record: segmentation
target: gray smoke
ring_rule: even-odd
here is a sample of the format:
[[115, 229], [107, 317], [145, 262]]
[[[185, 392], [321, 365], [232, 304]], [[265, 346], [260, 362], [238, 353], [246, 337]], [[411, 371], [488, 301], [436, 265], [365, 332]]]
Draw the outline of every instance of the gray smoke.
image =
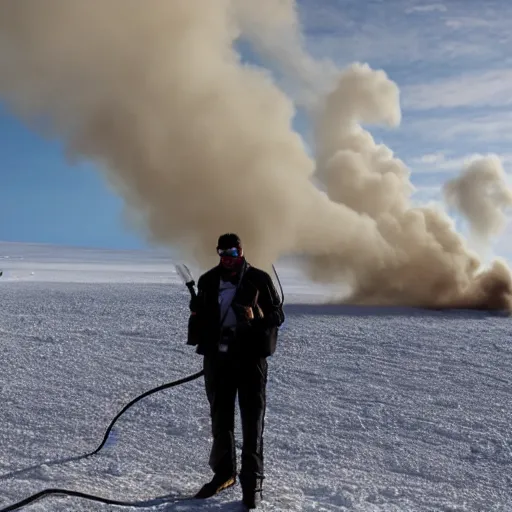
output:
[[[136, 0], [106, 0], [97, 3], [80, 0], [18, 0], [0, 3], [0, 95], [15, 112], [46, 134], [64, 141], [71, 159], [92, 159], [104, 169], [106, 177], [124, 198], [128, 211], [136, 214], [151, 241], [178, 247], [204, 267], [215, 262], [214, 246], [219, 233], [234, 231], [242, 235], [250, 260], [265, 267], [284, 253], [302, 254], [314, 278], [348, 282], [353, 289], [352, 301], [446, 307], [511, 308], [511, 287], [509, 269], [499, 261], [483, 274], [479, 262], [442, 212], [425, 208], [410, 208], [409, 197], [412, 189], [407, 168], [387, 147], [376, 144], [361, 123], [400, 123], [399, 91], [384, 73], [356, 63], [333, 79], [333, 65], [315, 62], [304, 50], [294, 1], [261, 1], [257, 9], [247, 0], [151, 0], [150, 4]], [[272, 55], [287, 84], [297, 84], [292, 94], [308, 107], [315, 133], [315, 161], [306, 152], [302, 138], [291, 128], [296, 106], [264, 70], [243, 63], [235, 50], [236, 39], [245, 35], [263, 56]], [[321, 180], [326, 193], [313, 186], [312, 178]], [[252, 18], [260, 31], [256, 34], [246, 20]], [[321, 96], [329, 86], [330, 94]]]

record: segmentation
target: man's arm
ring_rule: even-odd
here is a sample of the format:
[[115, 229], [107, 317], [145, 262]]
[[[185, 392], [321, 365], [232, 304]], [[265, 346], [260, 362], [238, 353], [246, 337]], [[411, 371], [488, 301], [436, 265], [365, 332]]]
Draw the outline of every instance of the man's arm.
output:
[[284, 322], [285, 318], [281, 303], [281, 299], [275, 287], [272, 279], [269, 274], [263, 272], [262, 276], [264, 276], [262, 289], [260, 290], [261, 298], [260, 306], [264, 316], [263, 321], [266, 327], [279, 327]]
[[197, 346], [200, 342], [201, 338], [201, 317], [199, 316], [203, 310], [204, 298], [204, 280], [200, 278], [197, 285], [198, 291], [196, 295], [191, 298], [189, 305], [190, 311], [191, 311], [188, 322], [187, 345]]
[[189, 305], [190, 310], [192, 314], [197, 314], [201, 310], [204, 303], [204, 280], [202, 275], [198, 281], [197, 286], [198, 290], [196, 296], [191, 298]]

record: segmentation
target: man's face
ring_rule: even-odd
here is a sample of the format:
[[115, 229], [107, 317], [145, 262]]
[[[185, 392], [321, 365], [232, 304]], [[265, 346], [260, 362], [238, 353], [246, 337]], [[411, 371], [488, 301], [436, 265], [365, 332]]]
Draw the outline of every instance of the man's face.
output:
[[242, 252], [238, 248], [234, 247], [233, 248], [223, 249], [218, 249], [218, 253], [220, 257], [220, 262], [223, 267], [227, 269], [234, 270], [238, 268], [241, 264], [243, 259], [242, 258]]

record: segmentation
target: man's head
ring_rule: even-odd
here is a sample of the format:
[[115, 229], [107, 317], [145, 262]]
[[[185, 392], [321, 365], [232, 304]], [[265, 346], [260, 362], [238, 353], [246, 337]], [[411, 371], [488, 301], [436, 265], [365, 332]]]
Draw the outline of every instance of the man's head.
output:
[[243, 264], [243, 250], [240, 238], [235, 233], [225, 233], [218, 238], [217, 251], [220, 257], [220, 263], [225, 269], [236, 270]]

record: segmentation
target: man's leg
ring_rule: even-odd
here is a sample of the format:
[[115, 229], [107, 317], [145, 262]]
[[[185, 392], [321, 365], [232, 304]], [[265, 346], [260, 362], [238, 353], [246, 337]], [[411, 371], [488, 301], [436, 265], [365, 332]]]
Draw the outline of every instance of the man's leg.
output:
[[263, 435], [266, 404], [267, 362], [265, 358], [245, 360], [241, 362], [238, 373], [239, 399], [243, 434], [242, 463], [240, 478], [244, 494], [244, 500], [253, 498], [256, 492], [261, 496], [262, 481], [264, 477], [263, 456]]
[[213, 437], [213, 443], [210, 455], [209, 465], [216, 475], [229, 476], [236, 474], [236, 457], [234, 437], [235, 415], [236, 382], [234, 373], [229, 360], [224, 354], [204, 357], [205, 383], [206, 392], [210, 407], [211, 425]]

